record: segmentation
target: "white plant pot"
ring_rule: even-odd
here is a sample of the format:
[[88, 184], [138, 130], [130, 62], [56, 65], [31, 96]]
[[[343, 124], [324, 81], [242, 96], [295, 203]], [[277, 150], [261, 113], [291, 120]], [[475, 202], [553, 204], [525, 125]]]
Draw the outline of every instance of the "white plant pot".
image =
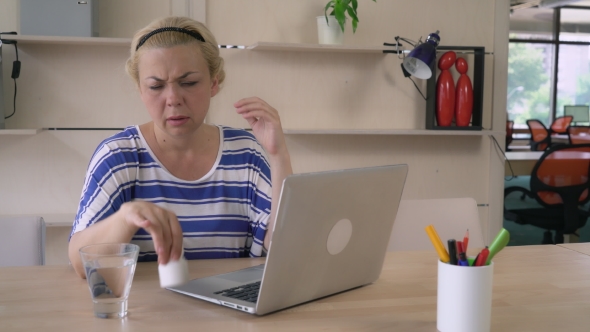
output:
[[317, 17], [318, 37], [319, 44], [343, 44], [344, 39], [344, 35], [335, 17], [330, 15], [328, 17], [328, 23], [326, 23], [326, 19], [323, 15]]

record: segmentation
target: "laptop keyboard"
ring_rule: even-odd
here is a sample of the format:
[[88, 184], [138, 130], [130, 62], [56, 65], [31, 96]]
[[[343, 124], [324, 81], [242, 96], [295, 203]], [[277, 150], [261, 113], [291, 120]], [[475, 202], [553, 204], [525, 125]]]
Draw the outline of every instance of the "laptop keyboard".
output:
[[258, 297], [261, 281], [252, 283], [219, 291], [214, 293], [220, 295], [249, 302], [256, 303]]

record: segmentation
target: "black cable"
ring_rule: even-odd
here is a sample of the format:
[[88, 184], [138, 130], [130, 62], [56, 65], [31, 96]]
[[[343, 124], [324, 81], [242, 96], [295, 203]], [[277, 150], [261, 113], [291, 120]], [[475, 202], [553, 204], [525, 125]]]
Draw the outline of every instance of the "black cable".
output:
[[411, 77], [408, 77], [412, 82], [418, 91], [424, 99], [425, 100], [427, 100], [426, 96], [424, 95], [415, 82]]
[[505, 159], [508, 163], [511, 173], [511, 177], [507, 179], [504, 180], [509, 181], [510, 181], [516, 178], [509, 159], [508, 159], [506, 155], [493, 135], [489, 135], [492, 139], [497, 147], [501, 152]]
[[14, 115], [16, 111], [16, 102], [17, 88], [16, 79], [13, 79], [14, 83], [14, 88], [13, 105], [13, 112], [9, 115], [4, 118], [7, 119], [8, 119]]
[[13, 116], [16, 112], [16, 106], [17, 86], [16, 79], [19, 77], [20, 73], [20, 60], [19, 62], [17, 43], [16, 41], [11, 41], [9, 42], [5, 41], [6, 44], [13, 44], [15, 48], [16, 57], [16, 61], [13, 62], [13, 67], [11, 76], [14, 82], [14, 87], [13, 106], [13, 110], [12, 114], [8, 115], [3, 119], [8, 119]]

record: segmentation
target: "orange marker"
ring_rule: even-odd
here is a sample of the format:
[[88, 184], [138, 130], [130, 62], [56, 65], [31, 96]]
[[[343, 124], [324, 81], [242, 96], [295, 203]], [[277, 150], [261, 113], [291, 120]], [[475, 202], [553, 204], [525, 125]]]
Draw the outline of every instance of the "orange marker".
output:
[[432, 224], [424, 228], [428, 235], [442, 262], [447, 263], [451, 260], [450, 259], [449, 255]]

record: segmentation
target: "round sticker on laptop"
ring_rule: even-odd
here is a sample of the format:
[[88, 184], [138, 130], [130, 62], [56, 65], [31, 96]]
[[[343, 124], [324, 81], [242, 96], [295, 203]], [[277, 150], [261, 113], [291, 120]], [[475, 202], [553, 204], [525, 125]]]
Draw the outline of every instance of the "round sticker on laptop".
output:
[[341, 219], [333, 226], [329, 234], [327, 241], [327, 249], [330, 254], [335, 255], [341, 252], [345, 248], [349, 241], [351, 237], [352, 233], [352, 224], [350, 220], [346, 219]]

